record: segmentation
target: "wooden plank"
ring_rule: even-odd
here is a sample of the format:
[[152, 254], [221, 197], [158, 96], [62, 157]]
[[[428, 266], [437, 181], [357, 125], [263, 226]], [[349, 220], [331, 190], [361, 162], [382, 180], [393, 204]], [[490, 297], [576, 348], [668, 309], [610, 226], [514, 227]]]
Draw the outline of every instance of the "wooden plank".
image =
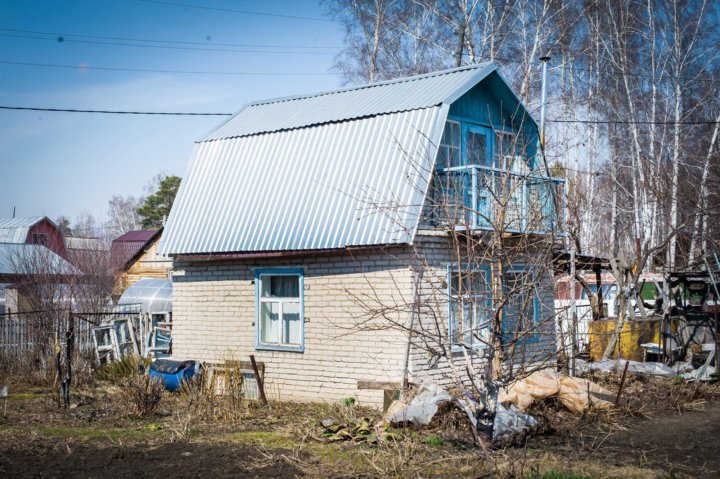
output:
[[255, 373], [255, 377], [257, 384], [261, 400], [265, 406], [268, 406], [268, 402], [265, 395], [263, 383], [263, 380], [259, 372], [258, 366], [254, 357], [254, 355], [250, 355], [250, 359], [252, 364], [253, 369]]
[[[251, 361], [244, 361], [231, 360], [223, 362], [206, 362], [207, 367], [208, 367], [220, 370], [227, 370], [234, 369], [253, 372], [254, 370], [253, 365]], [[256, 362], [257, 367], [261, 375], [264, 375], [265, 367], [264, 362]]]
[[401, 382], [387, 382], [379, 381], [359, 380], [357, 383], [357, 389], [376, 390], [398, 390], [403, 388]]

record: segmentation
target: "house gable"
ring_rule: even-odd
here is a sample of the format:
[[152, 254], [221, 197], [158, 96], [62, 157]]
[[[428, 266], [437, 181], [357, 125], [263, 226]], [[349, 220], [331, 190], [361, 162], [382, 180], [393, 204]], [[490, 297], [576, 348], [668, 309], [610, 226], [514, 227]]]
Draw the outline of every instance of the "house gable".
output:
[[[488, 102], [498, 93], [516, 99], [492, 63], [488, 63], [304, 97], [273, 100], [251, 104], [207, 135], [197, 146], [168, 219], [160, 246], [161, 253], [173, 256], [341, 249], [345, 248], [413, 243], [434, 169], [435, 159], [450, 105], [459, 102], [456, 109], [471, 108], [469, 103]], [[474, 88], [486, 78], [491, 80], [481, 89]], [[502, 99], [490, 103], [502, 105]], [[475, 115], [482, 107], [474, 106]], [[501, 108], [498, 115], [508, 114]]]
[[448, 117], [452, 119], [466, 120], [485, 125], [494, 129], [518, 132], [522, 132], [525, 149], [525, 156], [532, 158], [537, 154], [538, 127], [535, 121], [518, 98], [499, 73], [496, 70], [460, 97], [450, 105]]

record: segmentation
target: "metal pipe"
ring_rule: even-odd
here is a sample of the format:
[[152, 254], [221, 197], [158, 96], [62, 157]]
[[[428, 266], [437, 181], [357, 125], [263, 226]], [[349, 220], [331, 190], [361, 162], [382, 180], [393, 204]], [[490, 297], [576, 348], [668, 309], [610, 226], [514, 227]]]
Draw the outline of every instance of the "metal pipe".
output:
[[546, 97], [546, 87], [547, 65], [548, 61], [552, 58], [549, 56], [543, 56], [539, 58], [542, 63], [542, 75], [541, 96], [540, 131], [540, 145], [543, 152], [545, 148], [545, 119]]

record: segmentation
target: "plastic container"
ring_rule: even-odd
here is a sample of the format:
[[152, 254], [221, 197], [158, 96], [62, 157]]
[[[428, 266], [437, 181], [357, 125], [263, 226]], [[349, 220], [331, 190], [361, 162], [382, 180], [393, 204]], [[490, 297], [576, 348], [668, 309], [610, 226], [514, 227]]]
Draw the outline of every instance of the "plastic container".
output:
[[196, 372], [196, 361], [191, 360], [187, 361], [183, 361], [164, 359], [158, 359], [150, 365], [149, 372], [150, 376], [161, 381], [165, 389], [169, 391], [175, 391], [179, 389], [183, 382], [187, 382], [193, 377]]

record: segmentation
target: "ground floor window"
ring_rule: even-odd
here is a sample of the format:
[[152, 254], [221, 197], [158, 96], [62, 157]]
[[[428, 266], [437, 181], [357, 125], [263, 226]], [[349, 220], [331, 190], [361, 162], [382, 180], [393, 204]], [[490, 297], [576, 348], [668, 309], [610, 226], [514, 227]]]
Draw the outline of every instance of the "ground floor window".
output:
[[487, 269], [474, 270], [470, 269], [448, 268], [449, 323], [449, 335], [452, 346], [458, 349], [462, 346], [478, 349], [486, 346], [490, 338], [490, 308], [488, 274]]
[[299, 269], [268, 269], [256, 271], [255, 279], [256, 287], [256, 348], [261, 349], [273, 349], [302, 351], [304, 347], [303, 281], [303, 271]]
[[[494, 309], [491, 292], [491, 278], [489, 268], [484, 267], [473, 269], [450, 266], [447, 273], [448, 293], [448, 330], [450, 341], [454, 348], [458, 349], [462, 346], [479, 349], [491, 343], [491, 326]], [[502, 277], [503, 304], [502, 337], [503, 342], [530, 343], [538, 341], [539, 333], [540, 304], [535, 270], [519, 265], [507, 269]]]
[[537, 284], [538, 280], [534, 269], [526, 268], [519, 266], [515, 266], [503, 274], [503, 293], [506, 301], [503, 313], [503, 338], [505, 342], [528, 343], [537, 342], [539, 338], [538, 330], [540, 314], [540, 304]]

